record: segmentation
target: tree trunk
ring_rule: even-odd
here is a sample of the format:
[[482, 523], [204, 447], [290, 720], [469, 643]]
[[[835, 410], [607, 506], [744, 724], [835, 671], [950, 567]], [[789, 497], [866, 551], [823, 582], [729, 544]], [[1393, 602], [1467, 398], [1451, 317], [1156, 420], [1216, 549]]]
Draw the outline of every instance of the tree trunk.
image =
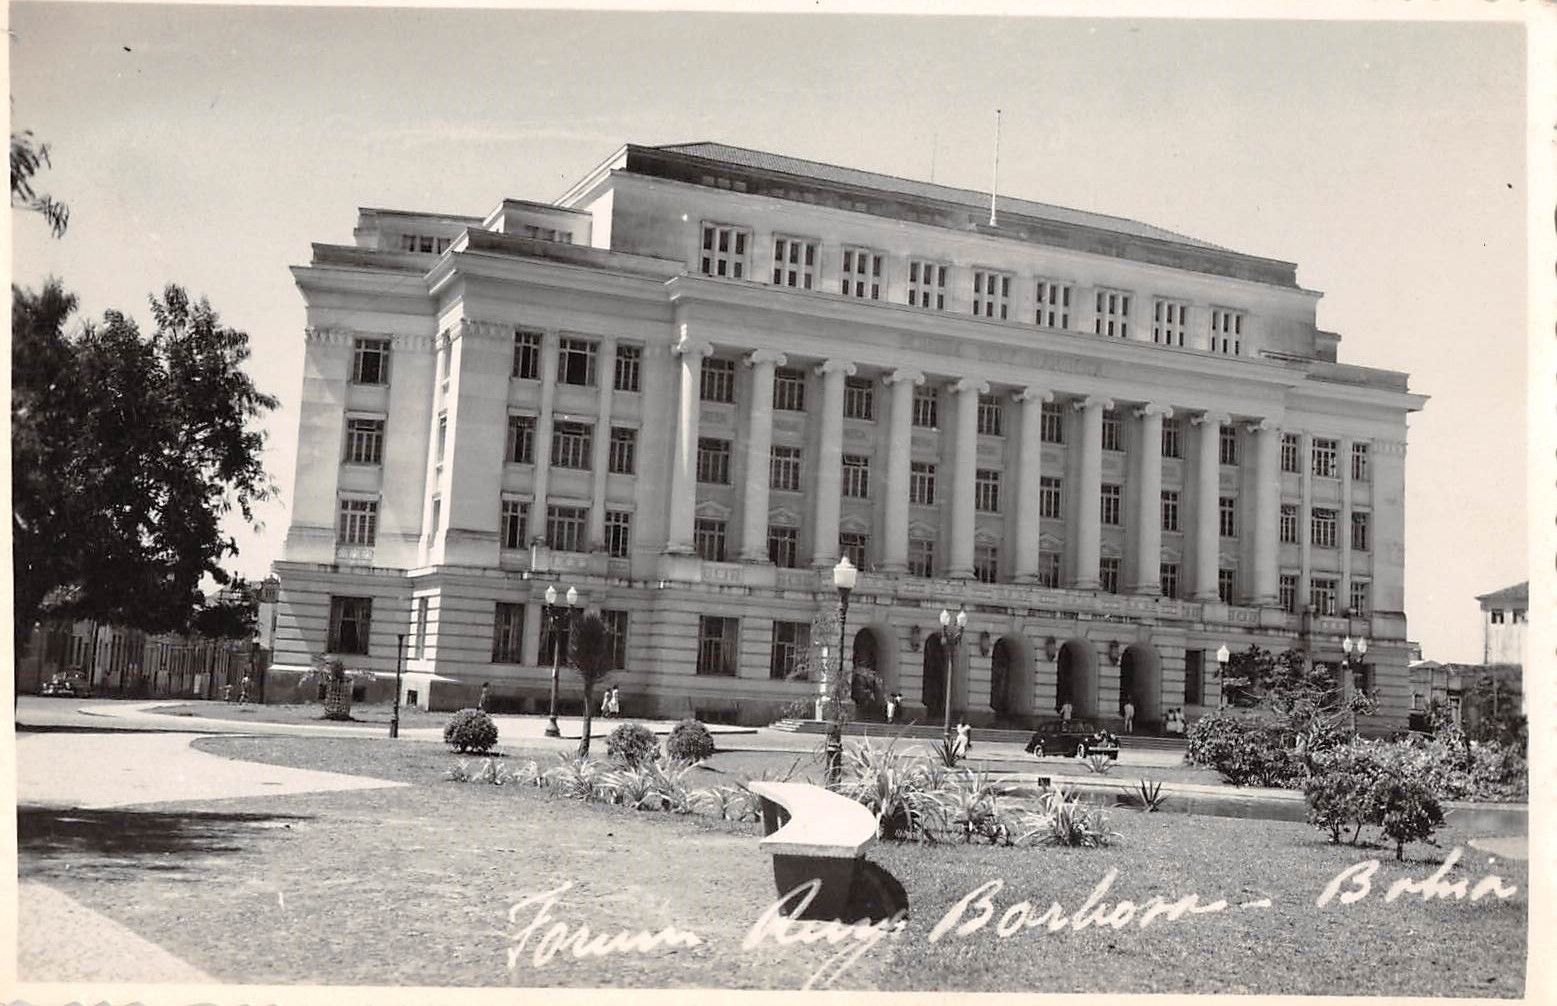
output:
[[591, 736], [593, 701], [593, 687], [585, 686], [582, 734], [577, 753], [579, 758], [587, 757], [589, 753]]

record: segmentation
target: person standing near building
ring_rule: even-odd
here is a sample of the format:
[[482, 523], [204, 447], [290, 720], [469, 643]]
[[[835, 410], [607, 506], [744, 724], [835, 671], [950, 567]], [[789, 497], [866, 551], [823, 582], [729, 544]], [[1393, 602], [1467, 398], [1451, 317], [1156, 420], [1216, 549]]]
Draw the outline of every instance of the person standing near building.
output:
[[965, 722], [959, 722], [953, 744], [953, 752], [958, 759], [965, 757], [971, 744], [971, 727]]
[[478, 698], [477, 709], [483, 712], [488, 712], [490, 698], [489, 683], [483, 681]]
[[896, 720], [897, 710], [897, 695], [894, 693], [888, 696], [885, 709], [886, 723], [890, 725], [894, 724]]
[[1062, 722], [1067, 728], [1071, 720], [1073, 711], [1073, 704], [1068, 700], [1062, 704], [1060, 711]]
[[251, 678], [246, 672], [241, 680], [239, 702], [240, 706], [249, 702]]
[[1132, 733], [1135, 711], [1135, 707], [1131, 698], [1127, 696], [1123, 706], [1124, 728], [1127, 733]]

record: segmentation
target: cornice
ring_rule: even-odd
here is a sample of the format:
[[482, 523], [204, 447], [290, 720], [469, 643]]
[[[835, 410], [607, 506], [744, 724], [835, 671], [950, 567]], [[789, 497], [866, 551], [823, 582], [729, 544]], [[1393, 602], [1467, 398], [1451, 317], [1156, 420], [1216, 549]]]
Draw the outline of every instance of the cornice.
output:
[[435, 337], [427, 335], [389, 332], [358, 329], [344, 326], [311, 326], [305, 328], [305, 344], [351, 346], [359, 338], [389, 340], [393, 349], [421, 352], [432, 352], [435, 342]]

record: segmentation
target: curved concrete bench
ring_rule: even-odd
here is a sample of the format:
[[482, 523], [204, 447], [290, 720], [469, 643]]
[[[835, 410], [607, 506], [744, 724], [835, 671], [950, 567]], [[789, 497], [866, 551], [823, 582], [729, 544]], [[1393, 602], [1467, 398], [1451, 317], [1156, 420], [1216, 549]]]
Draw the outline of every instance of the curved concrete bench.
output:
[[758, 846], [774, 855], [774, 875], [780, 897], [815, 879], [821, 883], [816, 895], [797, 917], [849, 921], [850, 903], [858, 903], [866, 887], [875, 888], [877, 880], [864, 881], [865, 872], [864, 848], [877, 838], [877, 821], [865, 806], [821, 787], [807, 783], [754, 781], [747, 787], [761, 799], [765, 836]]

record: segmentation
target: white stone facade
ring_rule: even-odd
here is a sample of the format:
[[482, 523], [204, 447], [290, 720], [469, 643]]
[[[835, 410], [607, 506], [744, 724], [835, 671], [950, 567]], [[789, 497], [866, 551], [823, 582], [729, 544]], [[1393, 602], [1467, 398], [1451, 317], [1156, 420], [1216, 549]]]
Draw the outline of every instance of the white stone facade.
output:
[[1297, 286], [1294, 265], [1242, 255], [1127, 221], [1004, 199], [996, 227], [969, 193], [712, 145], [623, 148], [553, 205], [505, 201], [488, 219], [361, 210], [356, 246], [315, 245], [313, 263], [293, 270], [309, 311], [294, 514], [282, 561], [277, 664], [297, 667], [333, 646], [350, 663], [392, 674], [400, 635], [419, 703], [450, 704], [490, 681], [494, 693], [540, 697], [551, 672], [541, 644], [541, 593], [553, 583], [626, 623], [619, 683], [630, 713], [716, 711], [761, 721], [814, 687], [781, 676], [797, 624], [835, 602], [829, 571], [843, 548], [864, 563], [847, 621], [849, 645], [917, 715], [939, 715], [938, 612], [965, 602], [971, 618], [952, 678], [953, 708], [974, 722], [1026, 722], [1071, 697], [1079, 713], [1112, 717], [1128, 692], [1143, 723], [1216, 701], [1215, 649], [1302, 645], [1320, 659], [1339, 659], [1342, 636], [1367, 636], [1382, 728], [1404, 723], [1410, 698], [1402, 595], [1406, 416], [1423, 405], [1402, 374], [1336, 363], [1337, 336], [1315, 328], [1317, 294]]

